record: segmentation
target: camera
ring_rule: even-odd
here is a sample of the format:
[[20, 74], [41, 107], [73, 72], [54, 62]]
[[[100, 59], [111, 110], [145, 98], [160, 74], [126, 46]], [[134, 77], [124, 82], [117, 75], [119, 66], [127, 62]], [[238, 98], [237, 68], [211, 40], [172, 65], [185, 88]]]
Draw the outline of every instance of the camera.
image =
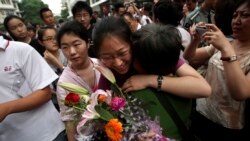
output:
[[196, 32], [201, 36], [202, 35], [209, 30], [208, 29], [206, 26], [197, 26], [196, 28]]

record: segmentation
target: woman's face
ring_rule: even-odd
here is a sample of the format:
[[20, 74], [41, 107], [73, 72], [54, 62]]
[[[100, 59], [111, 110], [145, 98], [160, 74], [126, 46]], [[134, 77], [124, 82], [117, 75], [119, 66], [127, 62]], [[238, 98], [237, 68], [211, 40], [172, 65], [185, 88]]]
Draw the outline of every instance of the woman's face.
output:
[[102, 43], [100, 47], [99, 53], [100, 59], [101, 60], [103, 64], [121, 74], [124, 74], [128, 72], [132, 60], [131, 49], [130, 44], [119, 38], [112, 36], [106, 36]]
[[82, 39], [78, 36], [73, 34], [65, 34], [61, 37], [60, 46], [61, 44], [61, 48], [66, 58], [70, 61], [72, 66], [74, 67], [78, 67], [83, 65], [88, 59], [88, 44]]
[[26, 25], [19, 19], [15, 18], [14, 18], [10, 20], [7, 25], [9, 29], [9, 30], [14, 36], [16, 38], [19, 40], [19, 39], [23, 39], [27, 37], [28, 35], [28, 33]]
[[233, 15], [232, 24], [233, 35], [234, 35], [236, 39], [241, 40], [249, 40], [250, 32], [250, 10], [247, 2], [245, 2], [245, 3], [239, 6], [236, 10]]
[[42, 44], [46, 49], [47, 50], [53, 52], [58, 51], [58, 46], [56, 40], [56, 31], [53, 29], [46, 29], [44, 32], [43, 37]]

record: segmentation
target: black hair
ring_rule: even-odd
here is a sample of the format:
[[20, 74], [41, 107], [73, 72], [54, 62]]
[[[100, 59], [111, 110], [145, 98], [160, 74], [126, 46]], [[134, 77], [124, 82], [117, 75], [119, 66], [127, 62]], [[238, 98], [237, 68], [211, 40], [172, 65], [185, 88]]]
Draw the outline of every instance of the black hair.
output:
[[30, 31], [36, 32], [36, 28], [31, 24], [28, 24], [27, 26], [27, 30]]
[[193, 3], [196, 3], [198, 1], [196, 0], [185, 0], [185, 2], [190, 1]]
[[59, 18], [58, 23], [60, 23], [60, 24], [64, 22], [64, 19], [60, 19]]
[[61, 48], [61, 44], [60, 46], [62, 36], [66, 34], [71, 34], [75, 35], [79, 37], [87, 43], [89, 43], [88, 37], [87, 30], [82, 24], [74, 20], [73, 21], [69, 21], [64, 23], [60, 28], [57, 34], [57, 42], [59, 47]]
[[122, 4], [124, 3], [118, 2], [114, 4], [114, 8], [115, 12], [118, 12], [120, 7], [121, 9], [122, 7], [124, 8], [126, 7]]
[[44, 20], [43, 13], [49, 11], [53, 12], [47, 7], [43, 8], [41, 8], [39, 12], [40, 17], [43, 21], [43, 18]]
[[217, 2], [215, 8], [215, 15], [214, 17], [215, 23], [221, 30], [225, 35], [231, 35], [233, 33], [232, 30], [231, 24], [233, 16], [234, 10], [235, 0], [217, 0]]
[[44, 26], [46, 27], [42, 27], [38, 30], [37, 35], [38, 35], [37, 38], [38, 40], [43, 41], [44, 32], [49, 29], [51, 29], [57, 31], [53, 26]]
[[12, 39], [12, 38], [5, 34], [0, 32], [0, 36], [1, 36], [5, 39], [11, 41]]
[[8, 26], [9, 21], [13, 19], [18, 19], [24, 23], [26, 26], [26, 24], [23, 18], [19, 17], [15, 15], [11, 15], [7, 16], [4, 20], [4, 24], [3, 22], [5, 28], [9, 34], [13, 39], [14, 40], [16, 41], [17, 39], [15, 36], [10, 30]]
[[236, 11], [238, 7], [245, 3], [247, 3], [248, 6], [250, 6], [250, 1], [248, 0], [236, 0], [236, 5], [235, 3], [234, 11]]
[[176, 68], [175, 68], [178, 61], [179, 60], [180, 50], [182, 46], [182, 43], [179, 31], [173, 26], [171, 25], [163, 25], [152, 23], [153, 24], [148, 24], [144, 26], [139, 30], [133, 34], [132, 39], [133, 44], [132, 51], [134, 59], [138, 61], [138, 62], [141, 66], [147, 73], [152, 74], [165, 75], [175, 71]]
[[101, 20], [101, 22], [100, 22], [96, 25], [95, 30], [93, 30], [94, 35], [93, 37], [94, 49], [96, 54], [99, 55], [99, 53], [100, 47], [102, 43], [105, 38], [105, 37], [110, 36], [115, 36], [125, 41], [129, 44], [131, 45], [131, 41], [130, 37], [132, 32], [127, 24], [123, 19], [124, 18], [119, 17], [115, 17], [109, 16], [111, 17], [106, 17]]
[[148, 3], [143, 4], [144, 11], [151, 12], [152, 12], [153, 4], [148, 2]]
[[91, 17], [93, 13], [93, 10], [92, 9], [87, 2], [83, 1], [77, 1], [72, 8], [72, 11], [71, 9], [73, 16], [74, 17], [75, 17], [77, 12], [79, 12], [83, 10], [86, 10], [89, 14]]
[[176, 26], [178, 26], [180, 24], [180, 20], [181, 20], [183, 16], [182, 9], [181, 5], [179, 3], [169, 0], [159, 0], [154, 6], [153, 14], [155, 19], [159, 20], [160, 23], [165, 24], [170, 24]]
[[165, 24], [170, 24], [176, 26], [178, 26], [180, 24], [180, 20], [181, 20], [183, 16], [182, 9], [181, 5], [179, 3], [169, 0], [159, 0], [155, 5], [153, 9], [153, 14], [155, 19], [158, 19], [160, 23]]

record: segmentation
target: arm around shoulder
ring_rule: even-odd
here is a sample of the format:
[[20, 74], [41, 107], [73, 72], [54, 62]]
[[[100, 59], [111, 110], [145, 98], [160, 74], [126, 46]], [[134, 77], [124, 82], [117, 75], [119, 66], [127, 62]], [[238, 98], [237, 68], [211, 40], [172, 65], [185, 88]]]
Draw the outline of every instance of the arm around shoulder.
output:
[[162, 90], [165, 91], [169, 92], [181, 97], [190, 98], [196, 98], [207, 97], [211, 95], [211, 91], [212, 91], [210, 86], [204, 78], [195, 70], [190, 66], [187, 64], [183, 64], [182, 66], [177, 69], [176, 74], [177, 76], [172, 77], [168, 76], [164, 76], [164, 78], [162, 84]]

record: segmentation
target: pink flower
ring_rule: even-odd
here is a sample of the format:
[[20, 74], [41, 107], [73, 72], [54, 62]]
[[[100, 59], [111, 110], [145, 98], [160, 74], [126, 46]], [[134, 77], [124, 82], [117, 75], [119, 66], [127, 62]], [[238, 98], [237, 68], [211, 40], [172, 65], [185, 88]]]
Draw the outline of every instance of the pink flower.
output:
[[114, 97], [111, 101], [110, 105], [112, 109], [112, 110], [117, 111], [118, 111], [125, 106], [126, 102], [125, 99], [124, 99], [120, 97], [116, 97], [118, 96]]

